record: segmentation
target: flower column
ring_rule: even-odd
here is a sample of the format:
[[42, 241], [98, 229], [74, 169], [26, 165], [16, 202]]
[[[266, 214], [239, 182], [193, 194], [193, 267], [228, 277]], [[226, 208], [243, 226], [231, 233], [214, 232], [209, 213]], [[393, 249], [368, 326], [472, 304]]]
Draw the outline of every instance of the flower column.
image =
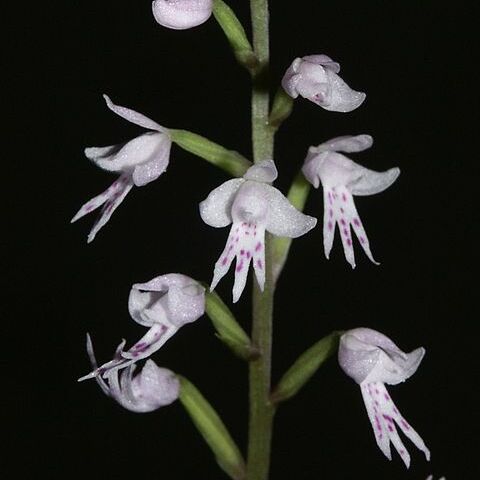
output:
[[[264, 480], [268, 478], [274, 408], [270, 402], [271, 370], [273, 292], [271, 239], [267, 233], [265, 240], [265, 255], [266, 277], [264, 291], [260, 290], [256, 282], [253, 282], [253, 307], [252, 340], [260, 352], [259, 358], [250, 362], [249, 388], [250, 406], [247, 476], [247, 480]], [[258, 66], [253, 74], [252, 97], [252, 139], [254, 159], [255, 163], [271, 158], [273, 154], [273, 130], [268, 126], [269, 106], [268, 71], [269, 67], [269, 21], [268, 0], [250, 0], [254, 51], [258, 61]]]

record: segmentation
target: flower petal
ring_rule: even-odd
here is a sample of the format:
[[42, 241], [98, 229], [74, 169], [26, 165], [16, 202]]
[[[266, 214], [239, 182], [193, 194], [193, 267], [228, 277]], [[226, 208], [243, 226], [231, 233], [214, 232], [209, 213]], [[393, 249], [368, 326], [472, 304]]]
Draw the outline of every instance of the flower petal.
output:
[[162, 141], [159, 145], [153, 159], [143, 164], [136, 166], [132, 175], [135, 186], [143, 186], [158, 178], [166, 169], [169, 163], [171, 144], [169, 137], [164, 136]]
[[366, 97], [365, 93], [352, 90], [333, 70], [327, 69], [325, 71], [327, 76], [331, 95], [327, 102], [320, 104], [326, 110], [346, 113], [358, 108], [364, 101]]
[[171, 324], [178, 328], [187, 323], [193, 322], [203, 315], [205, 306], [204, 289], [198, 282], [185, 275], [173, 273], [156, 277], [148, 282], [133, 285], [129, 297], [129, 312], [134, 320], [144, 326], [150, 326], [158, 322]]
[[327, 260], [332, 246], [334, 234], [335, 225], [338, 225], [344, 251], [345, 257], [354, 269], [355, 267], [355, 261], [351, 231], [352, 226], [363, 249], [370, 260], [377, 265], [378, 265], [370, 250], [369, 241], [357, 211], [352, 196], [346, 187], [330, 188], [324, 186], [324, 225], [323, 229], [324, 237], [324, 247]]
[[373, 139], [370, 135], [364, 134], [353, 136], [350, 135], [346, 136], [342, 136], [331, 139], [315, 147], [310, 147], [310, 150], [318, 153], [326, 151], [332, 151], [337, 152], [339, 151], [349, 153], [363, 151], [371, 147], [373, 143]]
[[366, 379], [370, 382], [380, 382], [392, 385], [395, 385], [403, 382], [415, 373], [419, 366], [425, 354], [425, 349], [421, 347], [407, 354], [403, 353], [404, 357], [399, 356], [397, 355], [393, 356], [385, 351], [381, 351], [377, 362]]
[[410, 464], [410, 457], [398, 434], [395, 423], [398, 425], [407, 438], [409, 438], [415, 446], [425, 454], [427, 461], [430, 461], [430, 452], [420, 436], [406, 420], [402, 416], [391, 398], [382, 382], [376, 382], [370, 383], [364, 382], [361, 386], [366, 406], [368, 401], [372, 406], [376, 418], [372, 424], [375, 432], [376, 424], [381, 423], [383, 434], [388, 440], [386, 441], [391, 441], [407, 467], [408, 468]]
[[265, 160], [251, 166], [244, 175], [243, 177], [245, 180], [254, 181], [265, 183], [271, 183], [278, 177], [278, 172], [275, 163], [271, 160]]
[[233, 302], [236, 303], [240, 297], [244, 289], [246, 282], [250, 263], [253, 261], [254, 269], [259, 287], [263, 290], [265, 279], [264, 235], [265, 231], [263, 227], [254, 223], [240, 222], [235, 222], [232, 227], [224, 250], [215, 264], [214, 275], [210, 289], [213, 290], [221, 279], [227, 273], [234, 258], [236, 258], [235, 277], [233, 292]]
[[393, 184], [400, 174], [400, 169], [396, 167], [383, 172], [379, 172], [367, 169], [358, 165], [357, 171], [358, 175], [357, 179], [349, 184], [348, 187], [352, 194], [360, 196], [370, 195], [382, 192], [383, 191]]
[[274, 235], [292, 238], [296, 238], [306, 233], [316, 226], [317, 220], [316, 218], [306, 215], [296, 209], [280, 191], [269, 185], [259, 185], [259, 188], [263, 189], [268, 200], [268, 208], [265, 229]]
[[136, 166], [164, 158], [163, 162], [168, 164], [168, 158], [171, 142], [168, 136], [162, 133], [154, 132], [147, 132], [135, 138], [124, 144], [110, 147], [91, 147], [85, 149], [85, 155], [99, 167], [107, 171], [120, 172], [132, 172]]
[[232, 179], [224, 183], [215, 189], [211, 191], [207, 198], [199, 204], [201, 219], [210, 226], [218, 228], [227, 226], [232, 222], [231, 213], [232, 205], [236, 194], [241, 185], [246, 181], [243, 179]]
[[156, 0], [152, 2], [152, 9], [155, 20], [161, 25], [168, 28], [179, 30], [191, 28], [199, 25], [208, 20], [212, 12], [212, 0]]
[[108, 189], [84, 204], [72, 219], [71, 222], [72, 223], [104, 204], [99, 217], [96, 221], [88, 236], [87, 242], [89, 243], [93, 241], [98, 232], [108, 221], [115, 210], [124, 199], [133, 186], [130, 175], [126, 174], [119, 177]]
[[340, 73], [340, 63], [334, 62], [331, 58], [324, 54], [317, 54], [313, 55], [304, 56], [302, 60], [312, 63], [320, 65], [331, 70], [335, 73]]
[[108, 108], [121, 117], [130, 122], [147, 129], [154, 130], [161, 132], [168, 132], [168, 130], [157, 123], [151, 119], [142, 114], [131, 109], [114, 104], [108, 96], [104, 94], [103, 97], [105, 100]]

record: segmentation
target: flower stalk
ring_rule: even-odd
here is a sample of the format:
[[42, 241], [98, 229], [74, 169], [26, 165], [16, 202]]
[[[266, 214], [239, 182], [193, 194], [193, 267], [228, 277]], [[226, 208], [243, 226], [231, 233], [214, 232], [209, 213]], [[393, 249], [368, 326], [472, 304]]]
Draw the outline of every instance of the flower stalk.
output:
[[[269, 471], [274, 408], [270, 401], [273, 299], [274, 291], [272, 271], [272, 252], [270, 235], [267, 233], [265, 240], [265, 255], [266, 277], [263, 293], [254, 280], [253, 294], [252, 342], [259, 348], [260, 357], [249, 364], [249, 397], [250, 409], [247, 466], [247, 480], [267, 480]], [[252, 142], [254, 162], [257, 163], [272, 157], [273, 151], [274, 131], [268, 126], [269, 107], [268, 69], [269, 65], [269, 19], [268, 0], [250, 0], [254, 51], [258, 61], [258, 67], [252, 78]]]

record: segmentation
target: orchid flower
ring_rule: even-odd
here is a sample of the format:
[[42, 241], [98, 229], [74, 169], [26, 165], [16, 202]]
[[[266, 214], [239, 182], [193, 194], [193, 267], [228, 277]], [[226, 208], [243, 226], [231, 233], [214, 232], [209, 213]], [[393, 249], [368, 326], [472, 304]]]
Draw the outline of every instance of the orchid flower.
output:
[[338, 225], [346, 259], [355, 269], [355, 260], [351, 232], [352, 227], [369, 260], [378, 265], [371, 253], [368, 238], [358, 214], [353, 199], [353, 195], [359, 195], [363, 196], [376, 194], [388, 188], [397, 178], [400, 173], [399, 168], [392, 168], [384, 172], [378, 172], [367, 169], [357, 164], [338, 152], [358, 152], [369, 148], [374, 141], [370, 135], [357, 135], [334, 138], [316, 147], [310, 147], [302, 170], [308, 181], [316, 188], [322, 183], [324, 195], [324, 222], [323, 229], [325, 257], [328, 259], [332, 247], [336, 224]]
[[237, 302], [245, 287], [249, 266], [252, 261], [258, 285], [263, 290], [265, 279], [265, 259], [264, 242], [265, 230], [276, 236], [295, 238], [306, 233], [316, 225], [316, 219], [298, 211], [281, 192], [269, 184], [277, 178], [278, 173], [273, 160], [265, 160], [249, 168], [243, 177], [229, 180], [212, 191], [204, 201], [200, 203], [200, 214], [204, 222], [216, 228], [225, 227], [232, 223], [230, 233], [224, 250], [215, 265], [213, 280], [210, 289], [213, 290], [221, 279], [228, 271], [233, 260], [236, 256], [235, 279], [233, 289], [233, 302]]
[[152, 9], [155, 20], [161, 25], [168, 28], [180, 30], [192, 28], [201, 24], [208, 20], [212, 13], [212, 0], [156, 0], [152, 2]]
[[[95, 377], [97, 382], [105, 394], [111, 397], [126, 409], [139, 413], [150, 412], [172, 403], [179, 397], [180, 383], [174, 373], [167, 369], [158, 367], [152, 360], [147, 360], [140, 372], [134, 376], [136, 365], [133, 364], [119, 374], [119, 370], [112, 370], [106, 376], [106, 381], [100, 376]], [[93, 369], [97, 370], [97, 365], [90, 336], [87, 334], [87, 350]], [[123, 350], [124, 340], [116, 350], [115, 358], [120, 357]]]
[[362, 104], [366, 97], [365, 93], [354, 91], [337, 75], [340, 70], [340, 65], [324, 54], [318, 55], [311, 55], [295, 59], [287, 70], [282, 80], [282, 87], [291, 97], [296, 98], [300, 95], [327, 110], [339, 112], [349, 112], [357, 108]]
[[124, 144], [105, 147], [93, 147], [85, 149], [85, 156], [102, 169], [120, 174], [119, 178], [105, 191], [85, 203], [71, 220], [72, 223], [87, 214], [103, 205], [100, 216], [94, 225], [88, 236], [88, 242], [92, 242], [99, 230], [107, 223], [115, 209], [119, 206], [133, 186], [143, 186], [158, 178], [168, 167], [171, 142], [168, 130], [142, 114], [130, 109], [113, 104], [109, 97], [104, 95], [107, 107], [115, 113], [130, 122], [152, 131], [143, 134]]
[[119, 345], [114, 359], [95, 369], [90, 373], [78, 380], [80, 381], [100, 376], [106, 378], [114, 371], [128, 367], [137, 361], [148, 357], [160, 349], [183, 325], [195, 321], [203, 315], [205, 308], [204, 288], [194, 280], [182, 274], [171, 273], [157, 277], [145, 283], [134, 284], [131, 289], [129, 299], [129, 311], [132, 318], [141, 325], [149, 328], [146, 334], [129, 349], [124, 351], [124, 341]]
[[419, 348], [407, 354], [398, 348], [389, 338], [377, 331], [366, 328], [358, 328], [345, 332], [340, 339], [338, 355], [339, 363], [344, 372], [359, 384], [368, 415], [372, 426], [377, 444], [386, 457], [391, 460], [390, 441], [400, 455], [407, 468], [410, 464], [410, 456], [398, 434], [395, 423], [402, 431], [426, 457], [428, 462], [430, 458], [430, 452], [420, 436], [402, 416], [386, 390], [385, 384], [395, 385], [404, 381], [415, 373], [425, 353], [424, 348]]

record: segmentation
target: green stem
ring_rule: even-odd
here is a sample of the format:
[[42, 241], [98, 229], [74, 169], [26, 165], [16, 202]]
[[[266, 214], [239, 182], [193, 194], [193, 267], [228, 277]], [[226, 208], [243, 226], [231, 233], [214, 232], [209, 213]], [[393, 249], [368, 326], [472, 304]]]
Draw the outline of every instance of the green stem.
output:
[[[270, 237], [267, 233], [265, 240], [265, 257], [266, 279], [263, 293], [254, 280], [253, 295], [252, 342], [260, 350], [260, 358], [250, 362], [249, 382], [250, 386], [250, 407], [247, 472], [247, 480], [267, 480], [269, 471], [274, 408], [270, 401], [271, 375], [273, 296], [274, 290], [272, 271], [272, 249]], [[269, 56], [269, 21], [268, 0], [250, 0], [254, 51], [259, 63], [253, 76], [252, 95], [252, 133], [253, 155], [255, 163], [272, 158], [274, 133], [268, 124], [269, 112], [269, 95], [268, 78]]]

